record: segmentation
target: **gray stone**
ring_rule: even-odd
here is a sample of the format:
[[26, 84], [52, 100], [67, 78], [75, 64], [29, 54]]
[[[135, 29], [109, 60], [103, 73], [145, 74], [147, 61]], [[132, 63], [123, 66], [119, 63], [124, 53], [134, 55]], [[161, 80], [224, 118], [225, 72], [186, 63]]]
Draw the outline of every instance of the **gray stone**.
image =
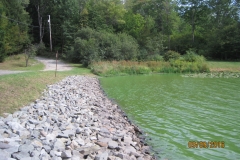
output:
[[19, 148], [20, 145], [19, 144], [15, 145], [7, 149], [4, 150], [11, 154], [14, 153], [18, 152]]
[[32, 157], [23, 157], [25, 158], [21, 158], [20, 160], [32, 160]]
[[49, 134], [46, 136], [46, 140], [49, 142], [54, 141], [56, 137], [56, 135], [54, 134]]
[[84, 146], [85, 144], [84, 140], [80, 138], [78, 138], [74, 140], [81, 146]]
[[81, 160], [82, 157], [83, 159], [82, 155], [78, 152], [80, 151], [74, 150], [73, 149], [72, 154], [71, 160]]
[[43, 145], [42, 145], [41, 141], [37, 140], [33, 140], [33, 142], [31, 144], [36, 148], [42, 148]]
[[42, 153], [40, 151], [34, 150], [35, 151], [31, 152], [30, 156], [33, 157], [40, 157], [38, 156]]
[[24, 130], [25, 129], [20, 123], [16, 122], [9, 122], [7, 123], [11, 129], [15, 131]]
[[70, 150], [66, 150], [62, 152], [61, 157], [64, 158], [71, 158], [72, 156], [71, 151]]
[[102, 153], [96, 156], [94, 160], [108, 160], [108, 152], [103, 152], [105, 153]]
[[0, 142], [0, 149], [7, 149], [13, 146], [10, 145], [5, 143], [4, 143]]
[[65, 144], [63, 143], [64, 142], [59, 139], [58, 138], [54, 144], [54, 150], [58, 150], [62, 151], [65, 150]]
[[52, 85], [48, 85], [41, 98], [28, 106], [12, 114], [6, 114], [6, 118], [0, 117], [0, 146], [0, 159], [12, 157], [18, 160], [22, 158], [34, 160], [47, 160], [51, 159], [56, 160], [78, 160], [83, 159], [118, 160], [122, 159], [129, 160], [136, 160], [136, 158], [151, 159], [150, 155], [146, 156], [148, 146], [141, 147], [140, 139], [135, 135], [134, 126], [128, 123], [127, 117], [123, 117], [121, 109], [115, 104], [110, 101], [103, 93], [96, 78], [80, 76], [72, 76]]
[[11, 155], [9, 155], [11, 154], [6, 151], [1, 149], [0, 150], [0, 158], [4, 158], [2, 159], [7, 158], [9, 157], [9, 159]]
[[69, 137], [68, 134], [60, 133], [57, 135], [57, 138], [68, 138]]
[[98, 146], [93, 146], [89, 147], [84, 147], [79, 149], [80, 153], [84, 155], [88, 155], [95, 152], [100, 150], [101, 148]]
[[20, 146], [19, 147], [19, 152], [26, 153], [30, 153], [34, 150], [34, 146], [30, 144], [24, 144]]
[[118, 148], [118, 143], [115, 141], [109, 141], [108, 144], [108, 148], [113, 149]]
[[24, 152], [17, 152], [19, 153], [14, 153], [12, 154], [12, 158], [18, 159], [19, 160], [23, 158], [27, 158], [30, 157], [28, 153]]
[[113, 140], [110, 138], [102, 138], [98, 140], [101, 142], [107, 143]]
[[38, 121], [33, 119], [29, 119], [29, 122], [32, 124], [36, 124], [34, 125], [41, 123]]
[[43, 147], [47, 153], [50, 153], [51, 149], [51, 147], [47, 145], [44, 145]]
[[83, 129], [78, 127], [76, 130], [76, 134], [79, 134], [83, 132]]

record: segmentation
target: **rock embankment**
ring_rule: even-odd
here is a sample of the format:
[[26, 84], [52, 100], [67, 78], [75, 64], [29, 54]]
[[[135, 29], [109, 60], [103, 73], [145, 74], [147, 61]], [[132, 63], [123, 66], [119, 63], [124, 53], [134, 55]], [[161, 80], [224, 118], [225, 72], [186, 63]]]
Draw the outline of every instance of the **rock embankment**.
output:
[[28, 106], [22, 108], [13, 114], [8, 114], [6, 118], [0, 117], [0, 159], [5, 160], [15, 159], [20, 160], [59, 160], [63, 159], [70, 160], [90, 159], [101, 160], [143, 160], [154, 159], [150, 154], [149, 147], [145, 145], [143, 141], [137, 137], [138, 130], [136, 126], [132, 125], [124, 115], [117, 105], [112, 102], [104, 95], [96, 78], [80, 76], [71, 76], [54, 85], [49, 85], [47, 90], [44, 92], [42, 97]]

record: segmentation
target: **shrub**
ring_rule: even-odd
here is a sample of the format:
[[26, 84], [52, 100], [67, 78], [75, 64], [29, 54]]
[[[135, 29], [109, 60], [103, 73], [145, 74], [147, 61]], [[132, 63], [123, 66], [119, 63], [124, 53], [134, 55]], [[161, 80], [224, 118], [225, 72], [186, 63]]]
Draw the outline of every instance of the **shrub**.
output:
[[189, 49], [183, 57], [185, 61], [192, 62], [205, 62], [205, 58], [204, 57], [199, 55], [194, 52], [196, 51], [194, 51], [190, 49], [190, 51]]
[[84, 65], [88, 65], [95, 61], [110, 60], [110, 61], [115, 60], [136, 60], [139, 52], [138, 49], [138, 45], [135, 39], [132, 37], [128, 35], [124, 34], [117, 34], [109, 33], [105, 31], [96, 31], [89, 28], [83, 28], [76, 34], [77, 38], [75, 39], [74, 50], [73, 54], [69, 56], [73, 58], [72, 60], [76, 62], [77, 61], [84, 64]]
[[180, 54], [177, 52], [169, 50], [170, 51], [168, 51], [163, 55], [163, 59], [166, 61], [175, 60], [180, 58]]
[[42, 42], [40, 42], [36, 47], [37, 51], [37, 55], [45, 55], [46, 51], [45, 53], [46, 48], [44, 43]]

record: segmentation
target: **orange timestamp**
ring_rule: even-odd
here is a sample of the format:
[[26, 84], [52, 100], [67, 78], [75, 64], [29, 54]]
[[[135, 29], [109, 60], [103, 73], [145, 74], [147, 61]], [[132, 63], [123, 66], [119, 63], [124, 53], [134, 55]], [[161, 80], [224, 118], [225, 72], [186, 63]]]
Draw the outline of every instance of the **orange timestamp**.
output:
[[225, 142], [223, 141], [189, 141], [188, 144], [188, 148], [225, 148]]

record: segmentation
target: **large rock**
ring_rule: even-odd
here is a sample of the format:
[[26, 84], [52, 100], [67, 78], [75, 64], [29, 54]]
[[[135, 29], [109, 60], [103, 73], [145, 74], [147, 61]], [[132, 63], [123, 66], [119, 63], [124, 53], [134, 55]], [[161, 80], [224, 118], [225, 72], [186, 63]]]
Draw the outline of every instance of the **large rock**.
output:
[[25, 153], [29, 153], [28, 154], [32, 152], [34, 150], [34, 146], [30, 144], [24, 144], [19, 147], [19, 152]]
[[115, 141], [109, 141], [108, 144], [108, 148], [113, 149], [118, 148], [118, 143]]

